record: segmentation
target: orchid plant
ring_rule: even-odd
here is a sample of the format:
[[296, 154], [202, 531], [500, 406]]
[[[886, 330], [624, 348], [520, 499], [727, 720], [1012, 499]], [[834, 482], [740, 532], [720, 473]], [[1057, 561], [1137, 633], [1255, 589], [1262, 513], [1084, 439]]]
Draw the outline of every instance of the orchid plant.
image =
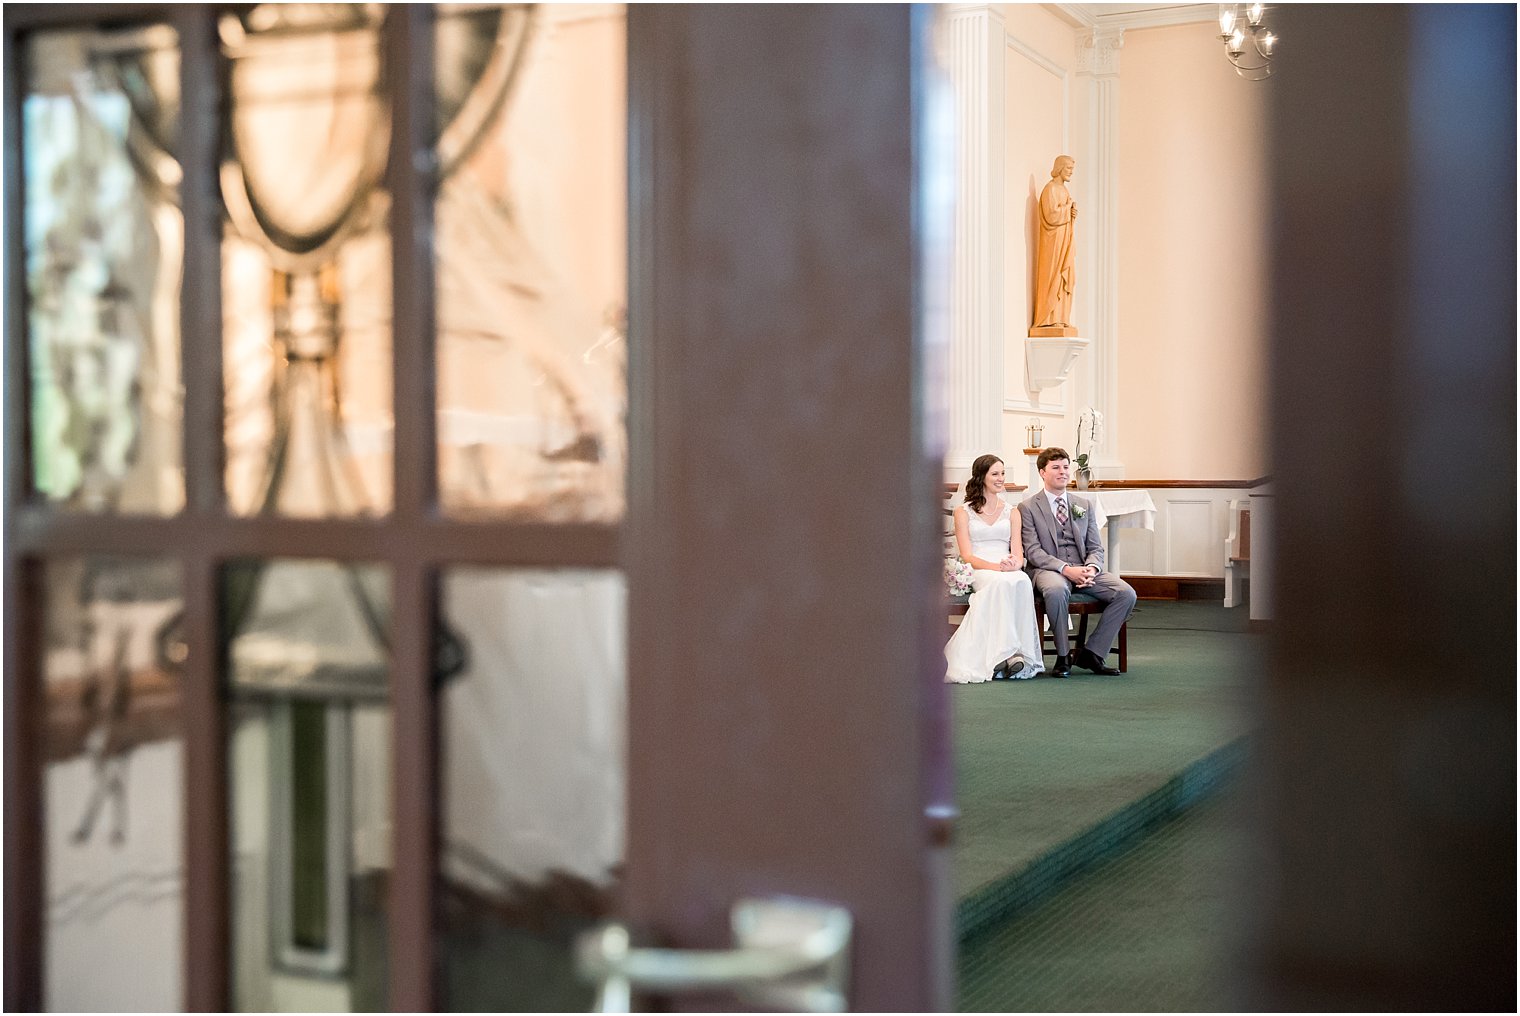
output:
[[1103, 414], [1089, 405], [1078, 418], [1075, 464], [1080, 473], [1090, 475], [1092, 450], [1102, 440], [1103, 430]]

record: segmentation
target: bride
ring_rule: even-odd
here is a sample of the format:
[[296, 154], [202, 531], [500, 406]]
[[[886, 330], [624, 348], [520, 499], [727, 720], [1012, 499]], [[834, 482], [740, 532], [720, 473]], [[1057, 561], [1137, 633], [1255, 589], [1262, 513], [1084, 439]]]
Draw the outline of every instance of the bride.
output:
[[947, 681], [957, 683], [982, 683], [1002, 675], [1023, 679], [1032, 677], [1044, 670], [1040, 637], [1035, 615], [1032, 582], [1024, 570], [1020, 509], [1000, 499], [1005, 486], [1005, 464], [993, 454], [977, 457], [965, 487], [964, 503], [954, 508], [954, 527], [959, 556], [973, 566], [972, 595], [967, 614], [946, 647]]

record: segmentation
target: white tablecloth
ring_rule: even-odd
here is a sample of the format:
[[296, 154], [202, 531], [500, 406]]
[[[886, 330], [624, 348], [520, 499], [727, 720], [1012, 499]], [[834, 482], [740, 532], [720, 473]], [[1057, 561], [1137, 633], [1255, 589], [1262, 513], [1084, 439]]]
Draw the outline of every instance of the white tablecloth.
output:
[[1141, 528], [1154, 530], [1156, 507], [1148, 491], [1141, 488], [1098, 492], [1076, 492], [1077, 496], [1089, 498], [1093, 504], [1097, 522], [1101, 526], [1112, 524], [1111, 529], [1126, 528]]
[[1116, 575], [1120, 573], [1118, 554], [1118, 530], [1122, 528], [1139, 528], [1154, 530], [1156, 507], [1148, 491], [1141, 489], [1123, 489], [1103, 492], [1079, 492], [1079, 496], [1089, 497], [1094, 507], [1094, 513], [1104, 539], [1106, 554], [1106, 570]]

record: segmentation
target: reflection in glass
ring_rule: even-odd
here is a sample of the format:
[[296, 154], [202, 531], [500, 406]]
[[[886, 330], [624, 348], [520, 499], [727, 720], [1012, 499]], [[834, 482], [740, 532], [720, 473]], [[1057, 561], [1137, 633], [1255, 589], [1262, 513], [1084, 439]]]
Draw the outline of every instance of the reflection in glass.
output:
[[[378, 5], [265, 5], [225, 14], [221, 22], [222, 49], [229, 64], [231, 156], [223, 166], [222, 190], [232, 228], [224, 252], [226, 394], [229, 498], [238, 511], [312, 516], [383, 513], [391, 503], [390, 252], [385, 232], [388, 195], [382, 187], [390, 133], [379, 30], [389, 11]], [[495, 119], [507, 94], [528, 23], [528, 8], [469, 5], [440, 9], [438, 101], [441, 172], [446, 179], [479, 144], [483, 127]]]
[[[453, 169], [443, 182], [438, 203], [439, 465], [442, 502], [451, 512], [503, 514], [540, 520], [614, 520], [622, 516], [625, 449], [626, 156], [625, 19], [621, 6], [503, 5], [497, 39], [477, 88], [456, 122], [474, 125], [473, 107], [492, 109], [472, 148], [445, 132], [440, 142], [440, 162]], [[471, 66], [451, 33], [440, 27], [438, 65], [442, 82], [458, 66]], [[499, 85], [506, 101], [487, 107]]]
[[226, 129], [230, 152], [222, 167], [222, 191], [230, 225], [223, 250], [224, 342], [228, 495], [234, 511], [310, 517], [384, 513], [390, 502], [390, 251], [384, 228], [388, 198], [381, 185], [387, 153], [388, 115], [381, 89], [380, 8], [370, 5], [297, 5], [258, 5], [222, 15], [219, 27], [231, 94]]
[[[177, 191], [178, 169], [166, 154], [152, 152], [151, 127], [134, 116], [133, 94], [145, 81], [173, 79], [178, 69], [177, 37], [166, 25], [115, 32], [37, 33], [23, 47], [27, 93], [23, 101], [24, 226], [31, 372], [33, 483], [41, 496], [76, 509], [171, 515], [183, 505], [184, 493], [180, 456], [182, 409], [179, 387], [179, 272], [183, 234]], [[122, 46], [142, 56], [128, 72], [114, 58]]]
[[182, 1006], [183, 768], [178, 670], [163, 651], [165, 627], [182, 607], [176, 562], [106, 559], [51, 561], [46, 569], [46, 649], [43, 663], [46, 843], [46, 879], [44, 1007], [53, 1011], [173, 1011]]
[[276, 561], [231, 566], [223, 579], [228, 659], [234, 939], [234, 1008], [259, 1011], [369, 1011], [385, 1007], [385, 882], [391, 867], [390, 734], [385, 633], [389, 600], [387, 580], [378, 569], [321, 561]]
[[444, 837], [441, 863], [445, 988], [444, 1007], [452, 1011], [588, 1011], [592, 992], [576, 979], [570, 953], [574, 936], [608, 914], [623, 857], [626, 690], [625, 585], [619, 573], [595, 571], [502, 571], [469, 569], [444, 576], [444, 615], [471, 648], [469, 665], [445, 684], [441, 703]]

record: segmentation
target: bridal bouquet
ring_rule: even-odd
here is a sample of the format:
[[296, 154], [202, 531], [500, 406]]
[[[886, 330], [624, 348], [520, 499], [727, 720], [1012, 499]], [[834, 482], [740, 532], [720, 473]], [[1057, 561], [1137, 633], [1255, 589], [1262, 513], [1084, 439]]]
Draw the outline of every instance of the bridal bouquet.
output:
[[972, 579], [974, 570], [970, 564], [962, 560], [952, 560], [946, 559], [944, 570], [946, 586], [951, 596], [958, 596], [970, 594], [972, 587]]

